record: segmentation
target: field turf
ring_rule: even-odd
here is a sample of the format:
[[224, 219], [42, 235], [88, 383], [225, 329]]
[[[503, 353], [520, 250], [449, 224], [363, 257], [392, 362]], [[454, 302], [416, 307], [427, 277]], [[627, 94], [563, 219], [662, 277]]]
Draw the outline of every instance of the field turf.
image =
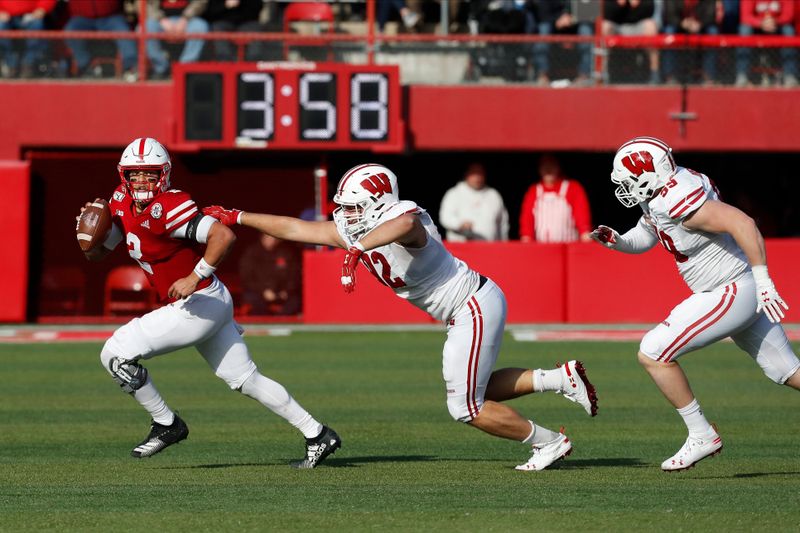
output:
[[353, 531], [372, 530], [425, 531], [753, 531], [798, 531], [800, 527], [800, 395], [771, 383], [748, 357], [727, 342], [684, 357], [683, 363], [709, 419], [716, 422], [725, 444], [724, 453], [685, 473], [663, 474], [658, 465], [682, 445], [686, 428], [635, 361], [636, 343], [520, 343], [507, 336], [499, 366], [550, 367], [558, 360], [581, 358], [600, 395], [600, 415], [591, 420], [580, 407], [554, 394], [537, 394], [512, 401], [512, 405], [540, 424], [556, 430], [563, 424], [574, 443], [574, 453], [550, 471], [523, 473], [512, 468], [529, 457], [524, 445], [491, 437], [449, 419], [441, 380], [440, 353], [444, 333], [305, 333], [247, 340], [263, 373], [282, 382], [307, 409], [341, 433], [344, 447], [318, 469], [298, 472], [286, 465], [303, 454], [301, 434], [256, 403], [226, 388], [192, 349], [157, 358], [146, 364], [163, 396], [190, 425], [189, 439], [148, 460], [131, 459], [129, 450], [147, 434], [149, 421], [144, 411], [118, 389], [99, 364], [100, 344], [0, 345], [0, 531], [58, 530], [63, 531]]

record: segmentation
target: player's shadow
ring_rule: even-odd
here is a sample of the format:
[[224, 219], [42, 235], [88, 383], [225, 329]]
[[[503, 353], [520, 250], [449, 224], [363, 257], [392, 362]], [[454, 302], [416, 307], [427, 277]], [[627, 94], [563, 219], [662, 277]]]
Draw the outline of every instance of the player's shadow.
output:
[[[324, 463], [325, 466], [341, 468], [346, 467], [358, 467], [364, 464], [375, 463], [408, 462], [423, 462], [439, 460], [439, 458], [434, 456], [414, 455], [401, 456], [397, 455], [393, 456], [376, 456], [354, 457], [339, 458], [333, 457], [326, 459]], [[281, 466], [290, 464], [281, 462], [268, 462], [246, 463], [223, 463], [191, 465], [176, 465], [159, 467], [159, 469], [171, 470], [175, 469], [179, 470], [184, 469], [222, 469], [227, 468], [250, 467]]]
[[800, 472], [754, 472], [750, 473], [739, 473], [728, 476], [719, 476], [709, 477], [705, 479], [745, 479], [762, 477], [781, 476], [800, 476]]
[[629, 458], [624, 457], [620, 458], [607, 458], [585, 459], [565, 459], [554, 464], [548, 469], [561, 469], [565, 470], [574, 469], [580, 469], [602, 467], [623, 467], [640, 468], [653, 466], [649, 463], [646, 463], [637, 458]]

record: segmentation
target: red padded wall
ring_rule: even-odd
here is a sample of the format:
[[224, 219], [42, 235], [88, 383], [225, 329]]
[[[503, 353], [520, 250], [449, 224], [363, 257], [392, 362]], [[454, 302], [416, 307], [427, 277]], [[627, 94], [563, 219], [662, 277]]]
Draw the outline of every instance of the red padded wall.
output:
[[3, 305], [0, 305], [0, 322], [25, 321], [27, 296], [28, 270], [30, 179], [30, 167], [27, 162], [7, 161], [0, 161], [0, 181], [3, 185], [4, 205], [0, 213], [0, 223], [4, 229], [4, 246], [0, 247], [0, 278], [4, 280]]

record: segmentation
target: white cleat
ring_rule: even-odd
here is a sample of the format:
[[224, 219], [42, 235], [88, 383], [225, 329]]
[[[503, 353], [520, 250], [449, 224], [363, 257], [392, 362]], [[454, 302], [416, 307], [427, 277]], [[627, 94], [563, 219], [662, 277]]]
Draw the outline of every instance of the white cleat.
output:
[[676, 454], [663, 462], [661, 466], [662, 470], [666, 472], [670, 472], [686, 470], [693, 467], [698, 462], [705, 458], [714, 456], [722, 452], [723, 445], [722, 441], [715, 428], [706, 436], [701, 437], [689, 436], [684, 444]]
[[526, 463], [516, 466], [515, 469], [521, 471], [539, 471], [543, 470], [555, 462], [569, 455], [572, 450], [572, 443], [563, 433], [562, 427], [559, 437], [552, 441], [542, 444], [532, 445], [532, 456]]
[[585, 370], [581, 361], [571, 360], [563, 365], [559, 365], [562, 371], [562, 390], [557, 392], [564, 395], [565, 398], [582, 406], [591, 417], [597, 416], [598, 404], [595, 388], [588, 380]]

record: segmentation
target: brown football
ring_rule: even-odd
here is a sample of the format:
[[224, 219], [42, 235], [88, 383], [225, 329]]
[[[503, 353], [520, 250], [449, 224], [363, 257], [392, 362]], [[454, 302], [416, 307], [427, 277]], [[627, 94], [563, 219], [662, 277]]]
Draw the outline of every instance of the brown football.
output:
[[106, 239], [111, 229], [112, 221], [111, 211], [107, 201], [101, 199], [93, 202], [86, 208], [80, 216], [76, 229], [78, 242], [82, 251], [86, 252], [91, 250], [102, 244]]

